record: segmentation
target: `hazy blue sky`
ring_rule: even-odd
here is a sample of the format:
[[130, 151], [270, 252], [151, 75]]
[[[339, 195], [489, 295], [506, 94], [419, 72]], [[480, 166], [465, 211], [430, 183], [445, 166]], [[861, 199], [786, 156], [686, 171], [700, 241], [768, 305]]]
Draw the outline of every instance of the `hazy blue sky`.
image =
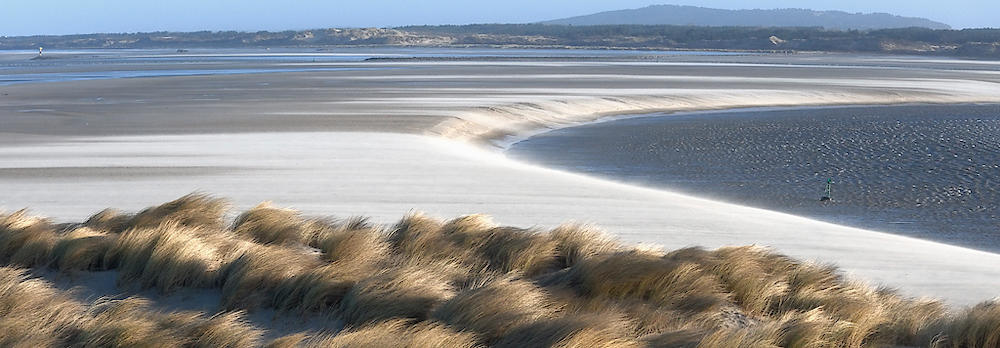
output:
[[740, 1], [736, 0], [677, 0], [655, 1], [625, 0], [501, 0], [478, 1], [436, 0], [409, 1], [403, 0], [162, 0], [1, 0], [0, 5], [0, 35], [60, 34], [106, 32], [221, 30], [241, 30], [246, 31], [346, 27], [392, 26], [412, 24], [449, 24], [541, 21], [601, 11], [667, 3], [723, 8], [790, 8], [833, 9], [851, 12], [886, 12], [908, 16], [925, 17], [959, 27], [1000, 27], [1000, 0], [841, 0], [837, 1], [777, 0]]

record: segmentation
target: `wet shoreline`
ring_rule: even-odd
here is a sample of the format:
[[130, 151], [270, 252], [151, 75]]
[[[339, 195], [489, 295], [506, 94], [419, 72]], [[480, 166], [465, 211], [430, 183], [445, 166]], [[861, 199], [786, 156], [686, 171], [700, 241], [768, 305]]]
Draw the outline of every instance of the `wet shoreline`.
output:
[[[1000, 250], [1000, 144], [1000, 104], [977, 105], [966, 104], [804, 108], [806, 109], [737, 110], [631, 118], [562, 129], [535, 136], [513, 145], [508, 152], [511, 157], [571, 171], [814, 218], [835, 223], [898, 234], [996, 252]], [[833, 179], [833, 202], [820, 202], [827, 179]]]

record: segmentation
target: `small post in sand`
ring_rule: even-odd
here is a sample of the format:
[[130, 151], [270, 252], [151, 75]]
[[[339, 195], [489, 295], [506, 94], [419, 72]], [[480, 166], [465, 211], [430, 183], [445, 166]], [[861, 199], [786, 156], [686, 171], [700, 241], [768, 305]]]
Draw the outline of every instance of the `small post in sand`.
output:
[[828, 179], [826, 184], [826, 188], [824, 192], [824, 196], [821, 197], [820, 201], [823, 202], [827, 202], [832, 201], [832, 178]]

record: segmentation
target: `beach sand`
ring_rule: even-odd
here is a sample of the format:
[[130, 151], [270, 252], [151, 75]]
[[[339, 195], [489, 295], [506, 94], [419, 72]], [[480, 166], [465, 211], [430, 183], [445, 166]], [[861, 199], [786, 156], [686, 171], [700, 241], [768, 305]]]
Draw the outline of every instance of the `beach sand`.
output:
[[894, 58], [889, 68], [876, 67], [887, 57], [848, 60], [852, 66], [837, 66], [842, 58], [822, 56], [740, 57], [718, 64], [701, 57], [666, 62], [526, 61], [328, 63], [381, 69], [232, 75], [113, 79], [0, 86], [0, 193], [0, 210], [30, 208], [33, 213], [68, 221], [81, 219], [104, 208], [139, 209], [197, 190], [231, 198], [240, 209], [267, 200], [317, 215], [367, 215], [386, 223], [415, 208], [443, 218], [470, 213], [492, 214], [500, 224], [551, 226], [567, 221], [593, 222], [628, 242], [678, 247], [758, 244], [798, 258], [838, 265], [857, 279], [899, 288], [904, 294], [942, 298], [951, 304], [968, 305], [1000, 295], [1000, 255], [931, 242], [814, 221], [803, 218], [531, 166], [505, 158], [494, 145], [547, 128], [562, 127], [620, 114], [780, 105], [1000, 102], [998, 66], [958, 61], [932, 62]]

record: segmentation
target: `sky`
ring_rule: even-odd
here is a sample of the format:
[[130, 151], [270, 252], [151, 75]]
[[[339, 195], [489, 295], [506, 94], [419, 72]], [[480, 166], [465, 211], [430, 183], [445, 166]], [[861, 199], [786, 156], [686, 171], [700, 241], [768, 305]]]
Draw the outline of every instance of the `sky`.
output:
[[906, 16], [923, 17], [946, 23], [956, 28], [981, 27], [1000, 27], [1000, 0], [848, 0], [830, 1], [808, 0], [668, 0], [654, 1], [632, 0], [464, 0], [281, 0], [0, 0], [0, 36], [113, 32], [182, 31], [212, 30], [270, 31], [338, 27], [382, 27], [423, 24], [525, 23], [627, 8], [635, 8], [656, 4], [673, 4], [732, 9], [761, 8], [806, 8], [818, 10], [841, 10], [849, 12], [886, 12]]

